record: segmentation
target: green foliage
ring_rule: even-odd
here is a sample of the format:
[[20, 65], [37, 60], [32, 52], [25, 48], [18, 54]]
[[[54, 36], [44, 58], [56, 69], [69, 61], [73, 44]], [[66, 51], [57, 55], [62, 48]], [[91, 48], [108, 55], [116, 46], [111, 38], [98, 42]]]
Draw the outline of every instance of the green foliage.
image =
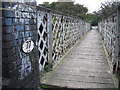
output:
[[113, 1], [109, 2], [104, 3], [106, 4], [102, 3], [101, 8], [101, 10], [99, 12], [105, 16], [107, 15], [118, 6], [119, 2]]
[[[43, 4], [39, 4], [41, 5], [48, 8], [58, 11], [59, 11], [66, 14], [71, 16], [75, 16], [79, 17], [83, 19], [85, 19], [86, 14], [88, 11], [87, 7], [83, 7], [85, 6], [79, 4], [75, 4], [74, 1], [70, 0], [71, 1], [69, 2], [52, 2], [51, 4], [48, 2], [44, 2]], [[69, 0], [68, 0], [68, 1], [69, 1]]]
[[91, 22], [92, 27], [93, 26], [97, 26], [99, 19], [95, 14], [87, 14], [86, 17], [86, 21]]
[[50, 8], [51, 7], [49, 3], [50, 2], [42, 2], [44, 3], [39, 5], [43, 6], [47, 8]]
[[40, 88], [45, 89], [45, 88], [49, 88], [49, 86], [45, 85], [41, 85]]
[[87, 21], [91, 21], [92, 26], [93, 25], [97, 25], [97, 24], [100, 20], [108, 15], [115, 9], [119, 6], [117, 5], [120, 5], [120, 1], [116, 1], [116, 0], [115, 1], [113, 0], [108, 2], [102, 3], [100, 8], [97, 12], [93, 12], [93, 14], [87, 14], [86, 19]]
[[[99, 8], [98, 12], [93, 12], [93, 14], [87, 14], [88, 10], [88, 8], [83, 6], [84, 5], [76, 4], [75, 4], [73, 0], [66, 0], [66, 2], [52, 2], [51, 4], [48, 2], [44, 2], [43, 4], [39, 4], [41, 5], [54, 10], [59, 11], [63, 13], [67, 14], [71, 16], [76, 16], [82, 18], [84, 20], [91, 22], [92, 25], [97, 25], [97, 24], [102, 18], [106, 16], [119, 5], [120, 5], [120, 1], [118, 0], [119, 1], [113, 0], [108, 2], [102, 3], [100, 9]], [[64, 1], [62, 0], [57, 0], [60, 1]], [[68, 1], [70, 2], [67, 2]]]
[[113, 1], [108, 1], [104, 3], [102, 3], [100, 9], [99, 8], [98, 12], [94, 12], [94, 13], [98, 18], [100, 20], [111, 13], [112, 11], [118, 7], [119, 4], [120, 6], [120, 1], [118, 0], [119, 1], [115, 0], [111, 0]]
[[51, 71], [52, 69], [50, 66], [46, 65], [45, 64], [44, 70], [47, 72]]

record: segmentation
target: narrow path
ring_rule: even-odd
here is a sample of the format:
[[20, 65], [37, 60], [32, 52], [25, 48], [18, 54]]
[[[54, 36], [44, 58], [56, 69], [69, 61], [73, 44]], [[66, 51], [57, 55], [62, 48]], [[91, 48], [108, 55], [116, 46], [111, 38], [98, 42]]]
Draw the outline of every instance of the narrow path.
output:
[[77, 44], [75, 48], [73, 48], [71, 52], [65, 57], [61, 64], [57, 66], [53, 72], [49, 75], [47, 77], [42, 83], [43, 84], [52, 85], [61, 87], [76, 88], [114, 88], [114, 85], [112, 79], [112, 75], [111, 75], [109, 67], [107, 61], [105, 57], [104, 51], [102, 45], [99, 34], [97, 31], [93, 30], [91, 30], [84, 38], [81, 42]]

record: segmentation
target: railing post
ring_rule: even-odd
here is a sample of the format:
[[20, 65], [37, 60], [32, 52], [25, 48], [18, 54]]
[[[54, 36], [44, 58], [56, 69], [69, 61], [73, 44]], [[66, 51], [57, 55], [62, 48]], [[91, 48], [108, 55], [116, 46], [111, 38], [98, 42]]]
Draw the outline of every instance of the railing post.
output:
[[115, 60], [117, 61], [116, 64], [117, 64], [116, 67], [116, 72], [117, 70], [118, 64], [118, 60], [119, 48], [119, 47], [118, 43], [119, 45], [118, 40], [119, 33], [118, 35], [119, 29], [119, 10], [117, 10], [117, 23], [116, 21], [117, 25], [116, 33], [115, 46]]
[[51, 12], [48, 12], [48, 34], [49, 32], [48, 37], [49, 40], [48, 41], [48, 64], [51, 68], [53, 66], [52, 55], [52, 16]]
[[[2, 10], [0, 10], [0, 90], [2, 87]], [[2, 2], [0, 0], [0, 8], [2, 8]]]
[[118, 30], [117, 35], [117, 39], [118, 41], [117, 46], [118, 44], [117, 48], [117, 52], [118, 64], [118, 80], [119, 78], [118, 84], [119, 82], [118, 88], [120, 88], [120, 59], [119, 61], [120, 55], [119, 56], [120, 48], [120, 19], [119, 21], [120, 17], [120, 7], [118, 7], [117, 14], [118, 18], [117, 16], [118, 23], [117, 21], [117, 32]]

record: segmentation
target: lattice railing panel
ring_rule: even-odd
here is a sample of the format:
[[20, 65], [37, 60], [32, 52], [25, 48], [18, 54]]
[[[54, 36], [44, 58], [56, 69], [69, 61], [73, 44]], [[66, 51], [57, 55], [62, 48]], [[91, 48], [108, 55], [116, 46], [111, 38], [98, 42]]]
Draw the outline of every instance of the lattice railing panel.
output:
[[53, 46], [52, 44], [53, 49], [52, 52], [52, 56], [53, 60], [57, 60], [61, 57], [63, 46], [63, 38], [62, 33], [63, 33], [62, 29], [63, 31], [62, 26], [62, 16], [60, 15], [61, 16], [57, 15], [52, 15], [52, 21], [53, 19], [52, 28], [53, 40], [52, 38], [53, 42]]
[[39, 51], [39, 64], [40, 70], [44, 70], [45, 66], [45, 65], [49, 65], [51, 63], [53, 66], [58, 63], [60, 59], [69, 48], [75, 44], [77, 40], [83, 36], [90, 28], [87, 27], [90, 27], [90, 24], [80, 19], [75, 18], [67, 16], [64, 16], [63, 14], [55, 12], [50, 12], [49, 10], [38, 7], [37, 17], [38, 17], [37, 23], [38, 23], [37, 27], [38, 31], [38, 39], [37, 43]]
[[100, 32], [105, 46], [112, 61], [113, 65], [115, 65], [118, 61], [117, 62], [116, 49], [117, 49], [116, 46], [118, 44], [117, 41], [117, 15], [113, 15], [113, 16], [107, 18], [103, 20], [99, 23], [99, 30]]
[[2, 57], [3, 57], [2, 64], [3, 62], [3, 80], [6, 88], [7, 84], [11, 84], [7, 86], [20, 88], [22, 87], [25, 88], [32, 87], [30, 88], [38, 87], [40, 74], [39, 75], [39, 71], [44, 71], [44, 69], [47, 71], [51, 70], [50, 66], [51, 67], [58, 61], [60, 61], [61, 56], [63, 56], [68, 49], [75, 44], [77, 40], [87, 32], [86, 30], [90, 30], [87, 27], [87, 23], [84, 21], [78, 18], [71, 17], [61, 13], [62, 12], [57, 12], [53, 10], [48, 9], [41, 6], [36, 6], [35, 1], [36, 0], [27, 0], [32, 2], [28, 2], [25, 0], [9, 0], [12, 2], [6, 2], [0, 3], [2, 5], [1, 9], [2, 13], [2, 18], [1, 16], [2, 22], [2, 27], [3, 36], [2, 34], [3, 40], [2, 46], [3, 53]]
[[48, 43], [47, 28], [47, 23], [48, 19], [47, 14], [46, 12], [38, 11], [37, 15], [38, 19], [38, 25], [37, 30], [38, 28], [38, 39], [37, 43], [39, 52], [39, 66], [40, 70], [43, 70], [45, 65], [49, 62], [47, 62], [48, 60], [48, 52], [47, 54], [48, 48]]
[[52, 18], [53, 18], [53, 24], [52, 22], [53, 29], [52, 27], [53, 35], [53, 53], [52, 51], [53, 55], [52, 53], [53, 57], [53, 62], [56, 62], [56, 60], [59, 60], [63, 53], [67, 51], [70, 47], [74, 45], [77, 40], [81, 37], [85, 35], [84, 34], [90, 29], [89, 26], [90, 28], [90, 24], [80, 19], [78, 19], [66, 16], [62, 16], [55, 14], [54, 14]]

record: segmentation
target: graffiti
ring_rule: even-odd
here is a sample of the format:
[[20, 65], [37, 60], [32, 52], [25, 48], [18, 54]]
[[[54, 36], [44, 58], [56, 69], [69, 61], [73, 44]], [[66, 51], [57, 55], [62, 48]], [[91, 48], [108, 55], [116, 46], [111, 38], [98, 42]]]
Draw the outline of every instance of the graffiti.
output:
[[[36, 44], [33, 44], [36, 42], [37, 38], [37, 11], [36, 6], [31, 6], [32, 4], [37, 5], [33, 2], [28, 2], [25, 0], [18, 0], [15, 2], [16, 0], [10, 0], [10, 2], [4, 2], [3, 0], [2, 5], [3, 9], [1, 8], [2, 12], [3, 11], [2, 15], [3, 21], [3, 29], [0, 29], [4, 32], [3, 33], [2, 37], [4, 37], [3, 44], [4, 42], [3, 48], [5, 53], [4, 54], [3, 58], [2, 58], [4, 62], [1, 63], [3, 63], [5, 67], [3, 70], [3, 72], [5, 72], [2, 79], [3, 79], [3, 87], [19, 88], [19, 87], [23, 88], [26, 87], [26, 88], [30, 87], [34, 88], [38, 87], [39, 81], [39, 70], [38, 55], [38, 50]], [[10, 83], [6, 83], [6, 80], [10, 81], [8, 82]], [[30, 0], [28, 1], [32, 1], [34, 0]], [[22, 3], [19, 3], [20, 2]], [[8, 71], [5, 71], [6, 70]]]
[[[18, 54], [19, 59], [21, 63], [20, 67], [19, 65], [19, 69], [20, 77], [19, 75], [18, 79], [24, 79], [24, 77], [30, 73], [32, 69], [31, 63], [31, 59], [28, 53], [29, 53], [33, 50], [34, 46], [35, 46], [33, 41], [32, 40], [33, 31], [32, 33], [31, 29], [30, 24], [34, 25], [32, 24], [36, 23], [35, 20], [34, 19], [36, 18], [35, 13], [31, 13], [33, 12], [33, 8], [29, 7], [24, 6], [26, 5], [18, 4], [13, 4], [13, 5], [12, 9], [15, 10], [12, 16], [14, 16], [13, 19], [13, 26], [14, 44], [16, 46], [20, 46], [18, 47], [17, 47], [16, 51]], [[34, 17], [31, 19], [29, 18]], [[32, 22], [30, 21], [34, 21], [35, 22]]]
[[22, 64], [20, 70], [21, 74], [19, 78], [20, 79], [22, 79], [31, 72], [31, 65], [30, 58], [31, 57], [27, 56], [23, 58], [22, 59]]
[[[66, 16], [56, 12], [51, 12], [53, 11], [48, 12], [48, 10], [41, 9], [41, 7], [35, 7], [27, 5], [16, 3], [11, 3], [10, 10], [6, 10], [4, 11], [5, 15], [5, 20], [3, 24], [7, 30], [8, 28], [9, 30], [10, 31], [6, 30], [6, 37], [7, 35], [11, 36], [9, 41], [13, 50], [15, 55], [14, 56], [11, 60], [13, 60], [15, 61], [11, 63], [16, 65], [15, 66], [13, 69], [17, 71], [18, 75], [14, 77], [19, 81], [26, 79], [27, 75], [31, 75], [31, 74], [39, 72], [40, 71], [38, 70], [43, 71], [46, 65], [49, 65], [50, 62], [53, 67], [55, 63], [56, 64], [57, 60], [58, 62], [62, 56], [78, 39], [86, 33], [89, 28], [90, 24], [85, 22], [80, 19], [75, 18]], [[6, 42], [6, 43], [10, 44], [7, 42]], [[34, 74], [37, 75], [39, 74]]]

